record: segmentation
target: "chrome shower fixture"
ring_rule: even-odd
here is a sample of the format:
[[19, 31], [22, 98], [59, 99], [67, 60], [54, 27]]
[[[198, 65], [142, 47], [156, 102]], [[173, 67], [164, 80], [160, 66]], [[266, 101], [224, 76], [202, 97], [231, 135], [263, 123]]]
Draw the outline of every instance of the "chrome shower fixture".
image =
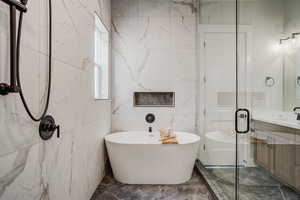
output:
[[27, 10], [26, 3], [27, 5], [27, 0], [22, 0], [21, 2], [14, 0], [0, 0], [9, 5], [10, 11], [10, 84], [6, 83], [0, 83], [0, 95], [7, 95], [10, 93], [16, 93], [20, 91], [20, 89], [17, 83], [17, 31], [17, 10], [21, 12], [21, 13], [25, 13]]

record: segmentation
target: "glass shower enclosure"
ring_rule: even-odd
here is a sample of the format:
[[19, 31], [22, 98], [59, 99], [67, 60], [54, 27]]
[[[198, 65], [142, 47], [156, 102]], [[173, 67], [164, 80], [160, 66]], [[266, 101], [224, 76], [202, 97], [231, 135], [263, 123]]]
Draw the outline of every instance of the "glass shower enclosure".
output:
[[300, 157], [299, 145], [300, 137], [300, 124], [292, 108], [299, 106], [300, 82], [299, 74], [300, 54], [300, 1], [294, 0], [253, 0], [249, 1], [237, 0], [220, 1], [198, 0], [197, 27], [198, 83], [199, 87], [197, 128], [202, 139], [199, 154], [199, 168], [210, 186], [219, 199], [249, 199], [253, 200], [280, 199], [300, 199], [300, 167], [299, 163]]

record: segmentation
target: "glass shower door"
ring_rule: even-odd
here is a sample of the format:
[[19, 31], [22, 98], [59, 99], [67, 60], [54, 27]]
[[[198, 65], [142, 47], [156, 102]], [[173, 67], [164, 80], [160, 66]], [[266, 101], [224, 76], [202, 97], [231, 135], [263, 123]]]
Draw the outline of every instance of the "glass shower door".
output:
[[[239, 148], [239, 152], [245, 152], [241, 147], [236, 145], [235, 119], [236, 105], [236, 40], [236, 31], [235, 20], [233, 19], [232, 24], [226, 24], [222, 25], [218, 24], [203, 24], [199, 25], [200, 44], [201, 80], [203, 103], [203, 121], [201, 133], [203, 143], [200, 152], [199, 159], [204, 167], [203, 173], [213, 190], [220, 199], [230, 200], [235, 199], [236, 192], [236, 165], [243, 165], [243, 161], [236, 163], [236, 149]], [[246, 44], [244, 37], [240, 37], [241, 42], [238, 44], [242, 46]], [[244, 56], [242, 62], [245, 62], [246, 56], [246, 48], [242, 47]], [[230, 4], [232, 11], [235, 12], [235, 4]], [[245, 70], [241, 70], [239, 74], [246, 74]], [[206, 7], [204, 3], [202, 10]]]
[[300, 0], [263, 0], [249, 1], [237, 0], [237, 22], [236, 81], [236, 99], [237, 111], [235, 116], [236, 122], [236, 148], [237, 152], [236, 179], [236, 199], [247, 200], [265, 200], [270, 199], [275, 200], [300, 199], [300, 131], [300, 122], [297, 118], [297, 108], [294, 114], [293, 108], [300, 106], [299, 95], [299, 84], [300, 36]]
[[[247, 59], [247, 41], [244, 32], [238, 33], [242, 35], [238, 38], [241, 42], [237, 43], [236, 27], [236, 1], [213, 1], [199, 0], [198, 18], [199, 54], [199, 88], [200, 92], [199, 101], [199, 130], [201, 137], [201, 146], [199, 154], [199, 159], [203, 167], [201, 171], [208, 183], [219, 199], [232, 200], [236, 198], [236, 168], [244, 165], [245, 160], [237, 160], [237, 148], [241, 155], [245, 153], [244, 146], [236, 144], [237, 135], [235, 129], [235, 113], [237, 109], [237, 97], [245, 106], [246, 102], [245, 90], [246, 84], [241, 84], [240, 92], [240, 96], [237, 95], [236, 81], [237, 79], [237, 53], [236, 55], [237, 44], [240, 46], [240, 63], [245, 63]], [[246, 78], [246, 68], [241, 64], [239, 75]], [[246, 125], [240, 120], [240, 128]]]

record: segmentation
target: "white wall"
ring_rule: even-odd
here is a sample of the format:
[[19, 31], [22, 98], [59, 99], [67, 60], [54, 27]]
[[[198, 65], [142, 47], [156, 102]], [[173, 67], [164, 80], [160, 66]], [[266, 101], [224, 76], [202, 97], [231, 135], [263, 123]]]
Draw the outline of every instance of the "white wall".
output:
[[[283, 94], [282, 93], [283, 82], [282, 77], [282, 56], [279, 52], [275, 50], [274, 46], [278, 45], [279, 40], [283, 32], [284, 8], [284, 0], [241, 0], [239, 3], [239, 8], [238, 21], [239, 25], [246, 25], [252, 27], [252, 43], [247, 45], [252, 45], [252, 51], [247, 54], [252, 56], [248, 58], [249, 63], [247, 72], [250, 76], [248, 82], [250, 86], [252, 94], [251, 102], [248, 103], [253, 108], [267, 110], [281, 110], [283, 105], [282, 98]], [[203, 24], [226, 25], [235, 25], [235, 1], [227, 0], [210, 0], [201, 0], [200, 13], [200, 23]], [[276, 82], [275, 86], [270, 88], [265, 86], [265, 76], [270, 76], [274, 78]]]
[[[105, 155], [104, 150], [103, 136], [110, 132], [111, 108], [111, 101], [95, 101], [93, 97], [93, 68], [94, 46], [94, 11], [98, 13], [108, 28], [110, 27], [110, 0], [74, 0], [53, 0], [53, 69], [52, 90], [49, 113], [55, 117], [57, 123], [61, 125], [61, 138], [53, 138], [46, 142], [40, 140], [38, 132], [38, 123], [34, 123], [27, 117], [18, 95], [14, 94], [0, 97], [0, 200], [31, 200], [36, 199], [71, 200], [86, 200], [90, 198], [103, 176]], [[48, 52], [47, 43], [47, 0], [29, 0], [28, 11], [25, 15], [22, 43], [21, 58], [21, 77], [25, 95], [32, 110], [37, 113], [43, 108], [46, 81]], [[8, 7], [0, 2], [0, 82], [8, 81], [9, 76]]]
[[[196, 21], [192, 0], [181, 1], [177, 0], [112, 0], [113, 30], [113, 122], [113, 131], [124, 130], [147, 130], [147, 125], [144, 119], [146, 114], [150, 112], [154, 113], [157, 118], [154, 126], [157, 129], [165, 127], [170, 127], [172, 118], [175, 118], [175, 129], [185, 131], [193, 132], [195, 125], [195, 107], [196, 63], [195, 55]], [[176, 108], [139, 108], [133, 107], [133, 91], [172, 91], [176, 92]]]

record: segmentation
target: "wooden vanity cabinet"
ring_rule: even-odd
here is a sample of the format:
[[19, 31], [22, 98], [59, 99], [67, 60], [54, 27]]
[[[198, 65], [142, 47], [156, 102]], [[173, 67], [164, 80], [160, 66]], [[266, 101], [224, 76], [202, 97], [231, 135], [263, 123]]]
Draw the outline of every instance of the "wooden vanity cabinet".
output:
[[255, 160], [257, 164], [271, 171], [273, 170], [272, 154], [272, 150], [270, 148], [267, 140], [261, 139], [256, 139], [255, 141], [256, 145], [255, 154]]
[[294, 186], [295, 184], [295, 153], [296, 147], [295, 149], [295, 144], [277, 144], [275, 140], [274, 151], [274, 169], [273, 173], [274, 175], [290, 185]]
[[296, 129], [279, 126], [257, 121], [254, 121], [255, 136], [254, 153], [254, 159], [257, 164], [267, 170], [280, 180], [300, 190], [300, 146], [297, 145], [296, 138], [299, 140], [298, 144], [300, 144], [300, 131], [297, 133]]

